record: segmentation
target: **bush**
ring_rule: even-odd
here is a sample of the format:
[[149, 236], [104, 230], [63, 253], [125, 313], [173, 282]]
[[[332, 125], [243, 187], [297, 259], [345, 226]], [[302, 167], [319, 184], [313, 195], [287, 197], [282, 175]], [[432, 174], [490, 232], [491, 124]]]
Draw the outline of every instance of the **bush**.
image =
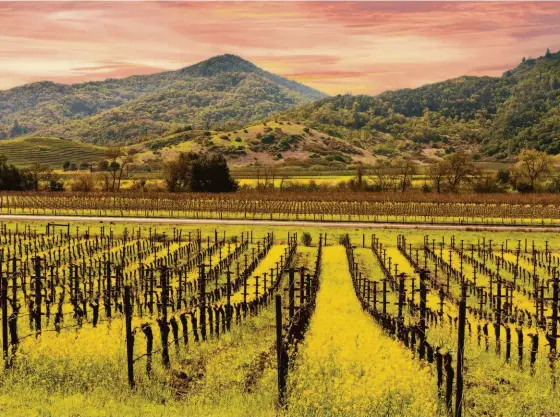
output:
[[535, 191], [533, 186], [531, 186], [531, 184], [525, 182], [521, 182], [516, 185], [516, 190], [522, 193], [531, 193]]
[[310, 233], [308, 232], [303, 232], [301, 237], [301, 241], [304, 246], [310, 246], [312, 242], [312, 237]]
[[236, 137], [235, 140], [235, 142], [242, 142], [242, 139], [240, 137]]
[[271, 144], [274, 142], [275, 138], [274, 134], [270, 133], [267, 134], [261, 138], [261, 143], [266, 144]]
[[504, 192], [504, 186], [494, 178], [488, 175], [481, 178], [473, 185], [473, 190], [478, 193], [497, 193]]
[[63, 179], [53, 178], [48, 183], [47, 187], [46, 187], [48, 191], [53, 192], [60, 192], [65, 191], [64, 182], [61, 180]]
[[72, 191], [83, 192], [90, 192], [94, 190], [97, 181], [95, 176], [88, 172], [84, 172], [77, 175], [74, 179], [71, 185]]
[[347, 234], [340, 234], [338, 240], [339, 244], [344, 245], [345, 245], [349, 242], [349, 238]]
[[501, 168], [498, 172], [496, 176], [498, 181], [503, 184], [508, 184], [510, 180], [510, 171], [507, 169]]
[[560, 175], [556, 175], [556, 176], [552, 178], [552, 180], [548, 186], [547, 189], [548, 192], [555, 193], [560, 193]]

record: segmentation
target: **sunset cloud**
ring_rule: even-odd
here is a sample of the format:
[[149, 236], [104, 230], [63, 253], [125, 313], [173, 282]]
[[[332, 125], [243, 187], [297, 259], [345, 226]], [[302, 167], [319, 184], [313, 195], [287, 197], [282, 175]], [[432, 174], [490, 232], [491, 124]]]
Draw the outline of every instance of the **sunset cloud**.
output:
[[230, 53], [237, 54], [267, 70], [307, 84], [331, 94], [349, 92], [374, 94], [389, 89], [412, 87], [466, 74], [497, 76], [518, 64], [522, 57], [543, 55], [546, 49], [560, 50], [560, 9], [557, 3], [383, 2], [183, 2], [0, 2], [0, 90], [39, 80], [72, 83], [178, 69], [219, 54]]

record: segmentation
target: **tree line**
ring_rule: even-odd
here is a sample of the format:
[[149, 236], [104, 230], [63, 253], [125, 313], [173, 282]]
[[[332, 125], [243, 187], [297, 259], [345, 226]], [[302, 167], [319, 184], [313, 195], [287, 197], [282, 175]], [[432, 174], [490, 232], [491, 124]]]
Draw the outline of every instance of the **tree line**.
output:
[[[440, 160], [427, 165], [421, 165], [409, 158], [398, 157], [390, 161], [381, 161], [367, 168], [362, 164], [356, 164], [354, 177], [348, 181], [340, 181], [335, 188], [357, 191], [385, 192], [390, 191], [406, 192], [419, 188], [424, 192], [434, 192], [438, 193], [468, 191], [483, 193], [516, 192], [560, 192], [560, 175], [555, 169], [553, 156], [533, 149], [527, 149], [518, 154], [517, 163], [508, 169], [501, 169], [497, 171], [485, 171], [478, 168], [471, 155], [461, 151], [449, 154]], [[0, 190], [7, 191], [43, 190], [48, 191], [65, 191], [67, 187], [73, 191], [89, 192], [95, 190], [119, 192], [125, 179], [129, 179], [129, 172], [135, 169], [135, 153], [120, 147], [110, 147], [106, 153], [106, 160], [95, 170], [77, 172], [67, 185], [62, 176], [46, 166], [38, 164], [22, 169], [11, 164], [5, 156], [0, 156]], [[163, 162], [162, 179], [167, 192], [235, 192], [241, 188], [232, 176], [224, 155], [191, 152], [179, 154], [176, 158]], [[319, 185], [312, 181], [304, 185], [291, 183], [273, 167], [268, 167], [257, 162], [257, 189], [264, 191], [319, 191], [333, 188], [333, 186]], [[147, 191], [147, 181], [141, 178], [133, 183], [132, 190]], [[412, 182], [422, 171], [423, 182], [421, 186]], [[276, 179], [280, 179], [280, 185], [276, 184]]]
[[517, 163], [508, 169], [503, 168], [497, 171], [491, 172], [482, 170], [476, 166], [471, 155], [464, 152], [458, 152], [450, 154], [426, 167], [422, 167], [411, 160], [400, 157], [390, 162], [379, 162], [371, 168], [366, 176], [364, 166], [359, 164], [356, 168], [355, 177], [343, 185], [353, 190], [382, 192], [387, 191], [397, 191], [406, 192], [413, 188], [413, 177], [419, 173], [421, 168], [425, 171], [424, 182], [420, 189], [425, 192], [456, 192], [468, 190], [480, 193], [519, 192], [560, 192], [560, 176], [555, 169], [553, 157], [545, 153], [532, 149], [526, 149], [519, 154]]

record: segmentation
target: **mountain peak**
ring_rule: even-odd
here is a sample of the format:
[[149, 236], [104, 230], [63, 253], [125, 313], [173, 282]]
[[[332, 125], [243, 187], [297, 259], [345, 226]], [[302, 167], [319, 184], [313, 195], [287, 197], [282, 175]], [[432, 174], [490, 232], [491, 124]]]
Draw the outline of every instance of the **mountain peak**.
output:
[[212, 57], [206, 60], [191, 66], [181, 69], [180, 71], [189, 75], [206, 77], [215, 75], [226, 72], [255, 72], [259, 70], [257, 66], [250, 62], [236, 55], [230, 54], [225, 54]]

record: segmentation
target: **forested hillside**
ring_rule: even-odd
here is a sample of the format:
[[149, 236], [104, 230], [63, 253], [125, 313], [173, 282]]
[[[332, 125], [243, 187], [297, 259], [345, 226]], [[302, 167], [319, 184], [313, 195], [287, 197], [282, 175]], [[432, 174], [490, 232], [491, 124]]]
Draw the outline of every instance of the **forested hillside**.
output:
[[12, 138], [28, 134], [76, 139], [92, 143], [105, 144], [120, 142], [136, 142], [195, 128], [238, 127], [252, 121], [263, 119], [270, 114], [310, 100], [326, 97], [323, 93], [267, 72], [235, 55], [222, 55], [184, 69], [149, 75], [71, 85], [64, 85], [47, 82], [35, 83], [5, 91], [0, 91], [0, 138]]
[[427, 147], [438, 147], [443, 143], [480, 144], [488, 155], [500, 158], [516, 154], [523, 148], [532, 147], [553, 154], [560, 153], [560, 53], [548, 53], [539, 59], [526, 59], [516, 68], [507, 72], [501, 77], [462, 77], [418, 88], [386, 92], [374, 97], [346, 95], [326, 98], [285, 112], [283, 118], [303, 120], [317, 128], [334, 135], [351, 138], [377, 137], [381, 134], [390, 134], [394, 139], [413, 142]]

